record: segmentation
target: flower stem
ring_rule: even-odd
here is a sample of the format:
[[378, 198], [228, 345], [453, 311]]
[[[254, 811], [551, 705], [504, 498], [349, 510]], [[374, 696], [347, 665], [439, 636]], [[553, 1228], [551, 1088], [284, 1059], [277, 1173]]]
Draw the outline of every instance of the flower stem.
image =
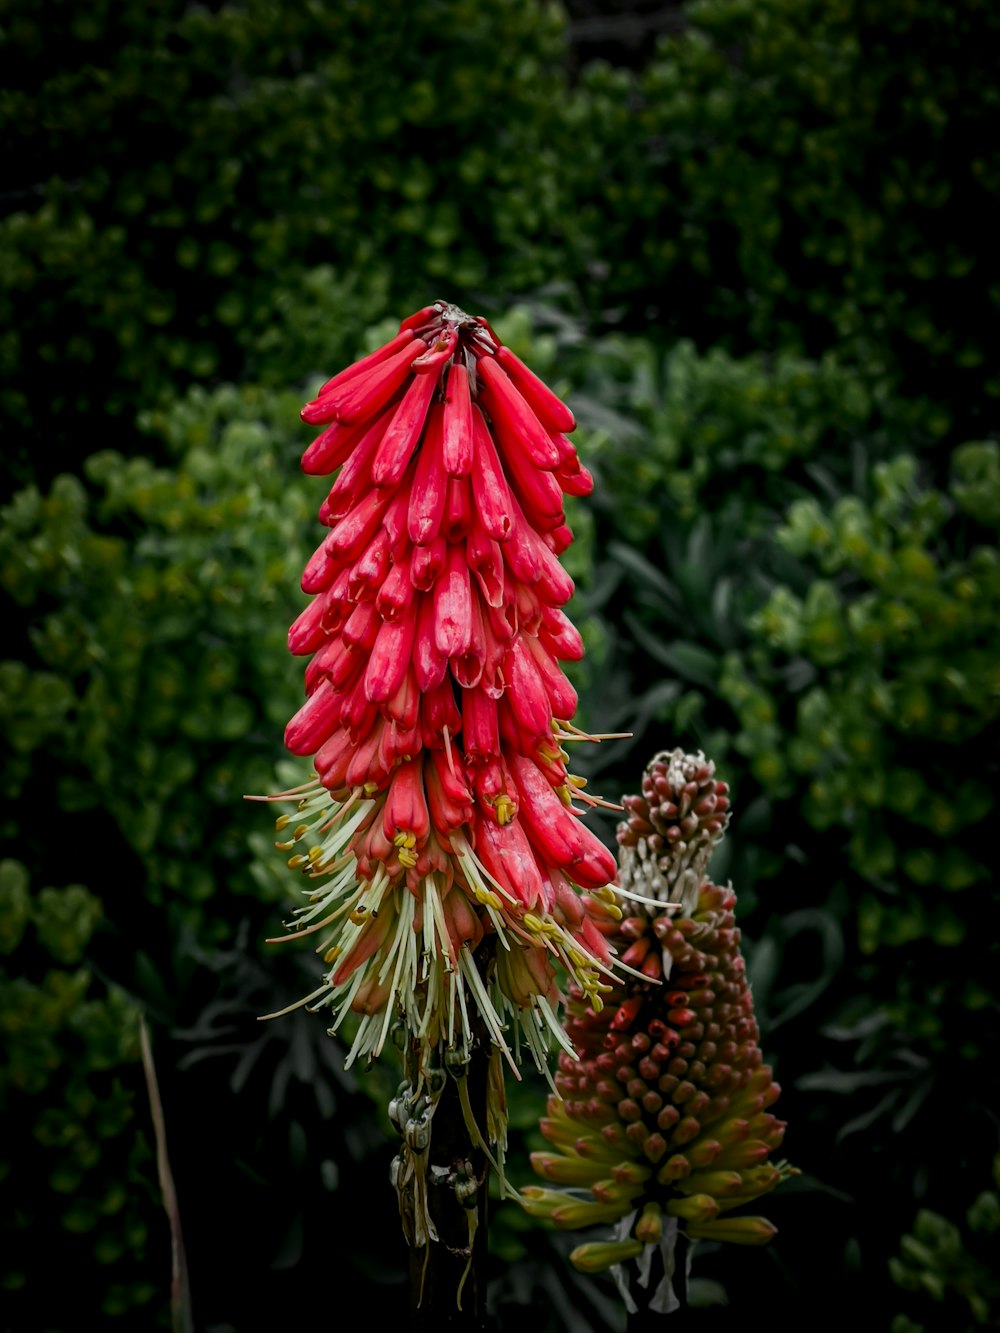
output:
[[[490, 1043], [484, 1031], [472, 1046], [467, 1059], [452, 1064], [434, 1106], [429, 1144], [415, 1170], [424, 1172], [426, 1215], [437, 1237], [419, 1245], [408, 1230], [409, 1253], [411, 1333], [429, 1333], [442, 1327], [473, 1333], [486, 1328], [486, 1284], [489, 1163], [486, 1154], [469, 1129], [463, 1104], [463, 1092], [481, 1134], [486, 1132]], [[419, 1043], [413, 1043], [404, 1062], [411, 1087], [416, 1086], [417, 1068], [421, 1055]]]

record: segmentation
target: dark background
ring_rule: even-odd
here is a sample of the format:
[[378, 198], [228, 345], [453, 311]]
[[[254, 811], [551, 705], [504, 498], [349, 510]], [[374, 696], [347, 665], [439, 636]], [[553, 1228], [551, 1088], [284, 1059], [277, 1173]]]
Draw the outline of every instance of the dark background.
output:
[[[574, 613], [589, 650], [576, 675], [582, 726], [635, 734], [580, 760], [595, 789], [616, 800], [659, 748], [704, 749], [734, 790], [734, 820], [713, 872], [736, 888], [764, 1048], [781, 1084], [787, 1152], [803, 1174], [765, 1202], [780, 1234], [765, 1251], [697, 1247], [694, 1320], [709, 1328], [741, 1314], [781, 1331], [827, 1316], [897, 1333], [998, 1326], [996, 891], [991, 875], [997, 742], [1000, 479], [997, 420], [998, 195], [998, 10], [971, 0], [716, 0], [668, 7], [428, 0], [423, 4], [7, 0], [0, 48], [4, 158], [0, 236], [0, 407], [4, 420], [0, 579], [4, 592], [0, 1029], [3, 1114], [0, 1327], [18, 1333], [75, 1328], [82, 1314], [121, 1331], [169, 1326], [170, 1249], [137, 1039], [140, 1012], [152, 1033], [199, 1329], [224, 1333], [368, 1310], [393, 1317], [406, 1308], [403, 1248], [389, 1182], [391, 1066], [351, 1072], [315, 1015], [255, 1022], [315, 986], [314, 956], [266, 947], [293, 901], [266, 811], [241, 799], [301, 779], [280, 746], [302, 679], [284, 644], [322, 488], [299, 474], [300, 407], [320, 380], [385, 339], [412, 309], [442, 297], [482, 315], [573, 406], [596, 494], [572, 509]], [[491, 1314], [497, 1328], [600, 1331], [624, 1326], [613, 1285], [576, 1276], [563, 1257], [578, 1237], [552, 1235], [507, 1202], [493, 1218]], [[512, 1098], [511, 1176], [525, 1185], [545, 1090], [532, 1078]]]

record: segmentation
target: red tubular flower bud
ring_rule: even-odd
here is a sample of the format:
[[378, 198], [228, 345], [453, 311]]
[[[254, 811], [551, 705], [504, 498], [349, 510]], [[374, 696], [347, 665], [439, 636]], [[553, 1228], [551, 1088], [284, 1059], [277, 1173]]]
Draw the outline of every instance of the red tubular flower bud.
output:
[[493, 539], [503, 542], [510, 536], [513, 524], [513, 500], [492, 439], [481, 411], [475, 406], [472, 412], [474, 443], [471, 481], [475, 507], [486, 531]]
[[418, 459], [408, 506], [408, 530], [410, 538], [415, 545], [423, 545], [437, 539], [444, 518], [448, 487], [448, 478], [442, 457], [442, 434], [444, 410], [440, 404], [434, 403], [430, 410], [425, 436]]
[[417, 611], [413, 661], [418, 685], [421, 691], [426, 693], [441, 685], [448, 669], [448, 658], [437, 646], [435, 637], [436, 615], [433, 595], [425, 594], [420, 597]]
[[324, 503], [321, 513], [323, 521], [330, 523], [348, 513], [359, 497], [372, 488], [372, 465], [395, 410], [391, 405], [365, 427], [357, 437], [353, 451], [343, 466]]
[[342, 634], [346, 643], [351, 647], [365, 653], [370, 652], [381, 624], [374, 601], [358, 602], [343, 626]]
[[470, 689], [462, 692], [462, 706], [464, 750], [467, 757], [485, 757], [499, 754], [500, 749], [496, 702], [482, 691]]
[[541, 623], [538, 634], [539, 640], [555, 658], [562, 660], [577, 661], [582, 659], [584, 651], [582, 639], [579, 633], [562, 610], [554, 605], [545, 605], [542, 609]]
[[501, 606], [504, 598], [504, 570], [502, 550], [499, 543], [491, 539], [474, 514], [467, 542], [467, 559], [470, 568], [477, 578], [483, 596], [488, 605], [494, 608]]
[[532, 531], [517, 501], [511, 495], [511, 507], [512, 521], [508, 540], [502, 547], [505, 562], [515, 578], [528, 585], [532, 585], [538, 581], [542, 574], [540, 550], [542, 544], [534, 539], [535, 535]]
[[447, 545], [443, 537], [438, 536], [428, 545], [414, 547], [410, 565], [410, 577], [415, 589], [426, 592], [433, 588], [444, 567]]
[[430, 820], [425, 797], [423, 772], [424, 764], [422, 756], [398, 766], [392, 774], [383, 811], [383, 828], [387, 838], [393, 840], [399, 832], [413, 834], [418, 843], [426, 838], [430, 830]]
[[384, 528], [380, 528], [375, 534], [368, 546], [351, 568], [348, 588], [351, 599], [355, 601], [360, 600], [364, 593], [377, 592], [390, 570], [390, 553], [388, 536]]
[[569, 408], [507, 346], [500, 346], [496, 354], [496, 360], [506, 373], [520, 394], [548, 432], [572, 432], [576, 425], [575, 418]]
[[419, 330], [426, 327], [439, 318], [444, 304], [439, 302], [424, 307], [402, 320], [399, 327], [401, 333], [410, 330], [412, 336]]
[[472, 490], [468, 478], [451, 477], [448, 481], [442, 530], [448, 542], [457, 543], [464, 539], [472, 527], [474, 514]]
[[570, 719], [575, 712], [578, 698], [575, 690], [537, 636], [525, 635], [523, 641], [531, 655], [547, 694], [552, 714], [556, 719]]
[[544, 887], [538, 865], [530, 845], [517, 819], [502, 825], [480, 815], [476, 821], [475, 851], [485, 868], [509, 895], [524, 905], [528, 910], [532, 910], [543, 896]]
[[364, 673], [352, 689], [344, 695], [340, 720], [350, 733], [355, 742], [359, 742], [364, 737], [368, 736], [380, 715], [380, 705], [367, 699]]
[[542, 470], [535, 466], [521, 453], [513, 452], [504, 456], [503, 461], [514, 491], [527, 519], [532, 527], [540, 531], [546, 531], [565, 523], [562, 490], [551, 472]]
[[322, 682], [286, 726], [284, 739], [286, 747], [293, 753], [299, 755], [310, 755], [315, 753], [329, 737], [340, 723], [341, 697], [327, 680]]
[[357, 423], [349, 425], [335, 421], [323, 431], [304, 452], [301, 462], [301, 470], [308, 475], [328, 475], [341, 466], [351, 455], [358, 441], [367, 429], [367, 423]]
[[339, 962], [332, 976], [333, 984], [343, 984], [361, 964], [374, 955], [377, 949], [384, 943], [393, 924], [391, 911], [384, 911], [377, 914], [369, 913], [368, 918], [357, 941], [351, 949]]
[[484, 936], [483, 925], [463, 891], [454, 886], [446, 896], [441, 907], [448, 929], [449, 937], [455, 952], [464, 944], [474, 951]]
[[386, 702], [384, 710], [388, 717], [400, 728], [407, 732], [413, 729], [418, 722], [420, 706], [420, 692], [417, 685], [415, 671], [411, 663], [407, 662], [402, 682], [396, 691]]
[[471, 401], [468, 372], [464, 366], [456, 362], [451, 367], [448, 373], [443, 413], [443, 448], [442, 459], [445, 472], [452, 477], [464, 477], [469, 475], [472, 469], [474, 444]]
[[448, 546], [444, 570], [433, 588], [435, 616], [435, 645], [447, 657], [459, 656], [468, 649], [470, 637], [471, 591], [463, 543]]
[[365, 696], [370, 703], [384, 703], [394, 695], [402, 683], [411, 659], [416, 625], [412, 617], [403, 617], [395, 621], [384, 621], [379, 629], [364, 676]]
[[476, 367], [479, 384], [479, 398], [492, 418], [494, 432], [500, 444], [504, 461], [510, 465], [515, 457], [524, 459], [534, 469], [552, 469], [559, 464], [559, 453], [543, 425], [495, 358], [481, 357]]
[[372, 478], [376, 486], [383, 488], [395, 487], [401, 480], [412, 457], [420, 444], [431, 403], [437, 387], [437, 378], [432, 375], [418, 375], [409, 386], [382, 437], [372, 465]]
[[520, 755], [508, 754], [508, 765], [520, 796], [519, 806], [520, 816], [533, 844], [547, 861], [563, 868], [572, 879], [583, 887], [599, 888], [613, 880], [616, 874], [615, 858], [562, 802], [532, 761]]
[[565, 494], [577, 497], [584, 497], [590, 495], [594, 488], [594, 480], [592, 475], [586, 467], [580, 466], [573, 470], [556, 469], [552, 474], [561, 491]]
[[334, 559], [330, 548], [332, 534], [330, 534], [314, 552], [307, 562], [300, 583], [303, 592], [313, 594], [322, 591], [331, 584], [340, 570]]
[[367, 547], [384, 516], [391, 497], [388, 493], [375, 490], [365, 495], [337, 525], [332, 531], [328, 539], [328, 551], [332, 557], [343, 563], [353, 564]]
[[[507, 698], [523, 735], [533, 739], [549, 736], [552, 716], [547, 692], [533, 657], [527, 648], [523, 636], [512, 641], [507, 653], [504, 669], [509, 685]], [[523, 752], [529, 752], [534, 748], [533, 743], [515, 747]]]
[[445, 751], [440, 750], [428, 750], [424, 771], [424, 778], [429, 811], [433, 825], [440, 835], [454, 832], [470, 820], [473, 812], [473, 798], [464, 779], [449, 768]]
[[328, 389], [323, 395], [302, 409], [301, 418], [311, 424], [320, 424], [335, 420], [346, 423], [360, 422], [371, 416], [391, 398], [409, 376], [411, 363], [422, 346], [419, 341], [411, 339], [392, 355], [377, 363], [365, 368], [339, 385]]
[[415, 589], [411, 577], [411, 558], [408, 552], [395, 561], [388, 572], [376, 596], [375, 605], [380, 616], [385, 620], [395, 621], [410, 612], [415, 594]]
[[430, 750], [445, 747], [445, 731], [452, 742], [462, 729], [462, 716], [455, 702], [453, 688], [450, 680], [445, 679], [437, 685], [423, 692], [422, 699], [422, 724], [424, 743]]
[[416, 374], [438, 376], [445, 363], [454, 352], [458, 341], [458, 332], [453, 328], [444, 332], [432, 343], [427, 346], [427, 350], [418, 356], [411, 364], [411, 368]]
[[457, 684], [465, 691], [473, 690], [479, 685], [485, 669], [487, 658], [487, 645], [481, 600], [476, 589], [470, 586], [470, 610], [468, 643], [466, 649], [460, 654], [450, 659], [451, 672]]
[[320, 389], [317, 397], [320, 398], [370, 370], [370, 369], [395, 355], [413, 341], [414, 335], [411, 331], [402, 330], [391, 340], [360, 359], [327, 380]]
[[573, 543], [573, 534], [568, 525], [564, 523], [542, 535], [544, 542], [557, 558]]
[[345, 786], [348, 765], [354, 753], [354, 747], [346, 730], [338, 728], [318, 750], [313, 762], [324, 786], [331, 790], [339, 790]]
[[347, 588], [347, 571], [345, 570], [331, 586], [318, 596], [303, 610], [289, 629], [288, 638], [289, 651], [295, 655], [307, 655], [317, 650], [335, 627], [343, 622], [342, 610]]

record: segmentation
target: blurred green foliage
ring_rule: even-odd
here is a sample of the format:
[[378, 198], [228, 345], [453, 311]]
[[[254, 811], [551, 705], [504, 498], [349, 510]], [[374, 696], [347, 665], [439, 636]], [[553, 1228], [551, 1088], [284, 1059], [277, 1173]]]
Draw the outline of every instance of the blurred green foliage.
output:
[[[155, 1247], [168, 1243], [152, 1184], [150, 1133], [145, 1119], [139, 1073], [137, 1011], [120, 990], [102, 985], [84, 962], [91, 937], [102, 916], [102, 902], [80, 884], [35, 889], [23, 864], [11, 859], [0, 861], [0, 1026], [4, 1050], [0, 1063], [0, 1106], [8, 1132], [0, 1170], [6, 1200], [2, 1224], [4, 1324], [9, 1328], [35, 1327], [43, 1290], [45, 1327], [59, 1326], [83, 1306], [101, 1318], [134, 1312], [149, 1327], [156, 1327], [160, 1260]], [[71, 1291], [51, 1282], [52, 1254], [60, 1254], [75, 1276]]]
[[[913, 1304], [922, 1311], [927, 1295], [939, 1306], [947, 1306], [951, 1327], [971, 1329], [996, 1327], [1000, 1319], [1000, 1285], [996, 1265], [997, 1236], [1000, 1231], [1000, 1155], [993, 1160], [993, 1188], [981, 1192], [964, 1214], [964, 1229], [929, 1209], [920, 1209], [911, 1232], [902, 1238], [900, 1255], [889, 1260], [895, 1283], [921, 1299]], [[900, 1314], [892, 1325], [892, 1333], [923, 1333], [925, 1325]]]
[[[574, 408], [596, 495], [570, 508], [577, 543], [566, 553], [588, 656], [573, 668], [583, 725], [635, 735], [580, 754], [579, 766], [608, 798], [633, 789], [656, 748], [702, 746], [734, 788], [735, 820], [712, 873], [737, 886], [764, 1046], [782, 1082], [789, 1153], [804, 1173], [773, 1202], [781, 1237], [763, 1255], [697, 1254], [698, 1279], [730, 1301], [716, 1321], [751, 1310], [766, 1279], [782, 1329], [814, 1318], [817, 1290], [839, 1318], [864, 1305], [874, 1327], [941, 1330], [995, 1318], [986, 1193], [967, 1216], [970, 1185], [996, 1148], [998, 1041], [992, 828], [997, 772], [1000, 467], [994, 351], [1000, 260], [979, 238], [1000, 220], [997, 155], [1000, 10], [937, 0], [697, 0], [634, 68], [574, 61], [579, 30], [557, 6], [512, 0], [479, 11], [462, 0], [424, 4], [71, 4], [9, 0], [0, 41], [0, 116], [8, 149], [0, 226], [0, 405], [5, 427], [0, 582], [7, 602], [0, 679], [3, 864], [0, 868], [0, 1098], [10, 1129], [1, 1281], [26, 1332], [67, 1325], [61, 1300], [141, 1330], [167, 1314], [169, 1258], [135, 1038], [136, 1009], [150, 1017], [200, 1326], [249, 1328], [325, 1300], [331, 1253], [382, 1312], [406, 1310], [405, 1261], [388, 1184], [390, 1068], [355, 1078], [308, 1014], [259, 1027], [255, 1018], [312, 990], [315, 958], [264, 949], [290, 902], [265, 809], [241, 800], [297, 779], [282, 762], [281, 731], [301, 696], [301, 670], [284, 648], [323, 485], [301, 476], [299, 407], [319, 380], [387, 337], [400, 315], [441, 295], [495, 317], [501, 334]], [[569, 1275], [559, 1243], [506, 1206], [495, 1226], [494, 1323], [520, 1331], [618, 1327], [615, 1291]], [[514, 1095], [511, 1176], [526, 1180], [537, 1086]]]

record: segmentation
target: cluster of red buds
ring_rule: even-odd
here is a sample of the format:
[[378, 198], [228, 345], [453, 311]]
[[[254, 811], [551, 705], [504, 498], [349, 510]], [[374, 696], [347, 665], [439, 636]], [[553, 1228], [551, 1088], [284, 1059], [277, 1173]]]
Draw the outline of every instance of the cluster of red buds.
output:
[[321, 986], [301, 1003], [333, 1009], [335, 1033], [351, 1012], [360, 1018], [348, 1059], [378, 1055], [397, 1020], [423, 1049], [468, 1051], [477, 1022], [514, 1067], [522, 1039], [541, 1062], [552, 1036], [565, 1043], [558, 1017], [557, 964], [599, 1008], [612, 950], [595, 921], [621, 916], [608, 883], [616, 877], [616, 858], [578, 818], [595, 799], [567, 768], [566, 742], [590, 738], [572, 725], [577, 698], [559, 663], [582, 656], [582, 638], [562, 610], [575, 588], [557, 559], [571, 541], [562, 497], [587, 495], [594, 483], [565, 434], [576, 426], [570, 410], [500, 341], [487, 322], [439, 301], [402, 321], [397, 336], [325, 383], [301, 416], [323, 430], [305, 452], [301, 466], [310, 475], [338, 473], [318, 513], [328, 533], [306, 565], [301, 588], [313, 598], [289, 630], [290, 651], [311, 657], [305, 672], [306, 701], [286, 728], [286, 744], [295, 755], [311, 757], [315, 774], [302, 787], [272, 799], [295, 800], [296, 813], [279, 818], [280, 847], [307, 879], [306, 902], [296, 913], [291, 938], [323, 933], [318, 949], [328, 967]]
[[758, 1031], [734, 918], [736, 894], [705, 879], [706, 864], [729, 819], [727, 789], [702, 754], [659, 753], [646, 769], [642, 795], [623, 800], [628, 817], [618, 828], [622, 888], [633, 897], [629, 917], [603, 927], [631, 974], [596, 1008], [577, 987], [570, 991], [565, 1030], [579, 1058], [560, 1057], [556, 1088], [541, 1126], [554, 1151], [533, 1154], [535, 1172], [562, 1189], [530, 1187], [522, 1191], [529, 1211], [567, 1229], [614, 1224], [612, 1239], [581, 1244], [570, 1257], [584, 1272], [614, 1268], [621, 1284], [626, 1261], [648, 1259], [651, 1247], [661, 1248], [663, 1278], [650, 1309], [676, 1309], [671, 1277], [678, 1229], [691, 1241], [709, 1239], [748, 1244], [765, 1244], [776, 1230], [764, 1217], [729, 1215], [775, 1187], [791, 1168], [767, 1160], [782, 1141], [785, 1125], [768, 1111], [780, 1092], [761, 1056]]

